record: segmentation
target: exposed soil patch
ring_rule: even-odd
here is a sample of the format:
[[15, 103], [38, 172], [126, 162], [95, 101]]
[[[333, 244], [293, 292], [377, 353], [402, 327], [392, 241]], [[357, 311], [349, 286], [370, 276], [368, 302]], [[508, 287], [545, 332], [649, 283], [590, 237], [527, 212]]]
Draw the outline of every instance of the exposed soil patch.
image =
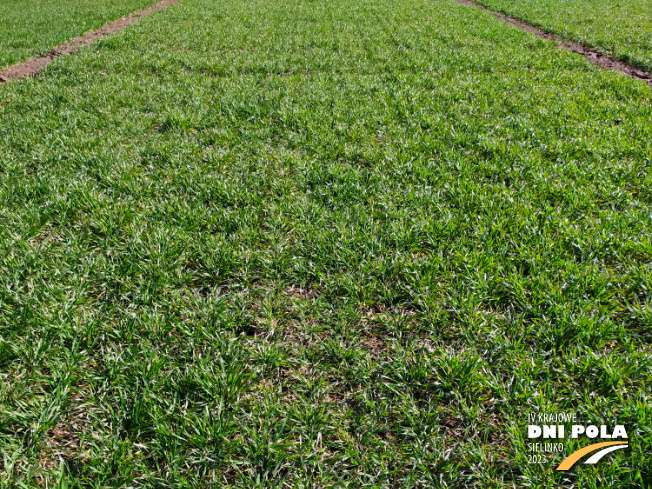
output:
[[386, 344], [381, 339], [377, 337], [372, 336], [367, 338], [361, 342], [374, 360], [377, 360], [383, 357], [383, 355], [387, 352], [388, 348]]
[[493, 10], [472, 0], [455, 0], [461, 4], [479, 8], [491, 14], [501, 20], [528, 32], [533, 33], [539, 37], [548, 40], [556, 42], [559, 46], [565, 49], [582, 55], [590, 62], [595, 65], [603, 68], [621, 72], [646, 83], [652, 87], [652, 75], [643, 70], [624, 62], [604, 54], [581, 43], [569, 40], [557, 35], [534, 26], [520, 19]]
[[315, 295], [315, 291], [311, 289], [304, 289], [300, 287], [292, 286], [285, 290], [285, 294], [296, 298], [307, 299], [312, 299]]
[[90, 31], [79, 37], [71, 39], [68, 43], [57, 46], [48, 52], [45, 56], [31, 59], [11, 66], [0, 71], [0, 83], [12, 80], [35, 76], [56, 57], [73, 53], [82, 47], [88, 46], [97, 40], [105, 37], [123, 29], [141, 18], [161, 9], [178, 2], [178, 0], [162, 0], [144, 9], [116, 20], [96, 30]]

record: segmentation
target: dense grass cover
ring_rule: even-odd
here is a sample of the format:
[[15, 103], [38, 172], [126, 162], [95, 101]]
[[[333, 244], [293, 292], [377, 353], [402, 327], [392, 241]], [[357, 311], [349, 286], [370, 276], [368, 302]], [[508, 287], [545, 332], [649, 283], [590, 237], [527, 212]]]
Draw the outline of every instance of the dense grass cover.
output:
[[[478, 10], [441, 0], [227, 1], [185, 0], [78, 54], [56, 60], [40, 78], [0, 85], [0, 479], [8, 487], [64, 482], [69, 487], [330, 487], [638, 487], [650, 485], [651, 403], [652, 98], [649, 86], [601, 69]], [[582, 419], [627, 425], [631, 448], [596, 466], [578, 465], [568, 473], [553, 472], [562, 454], [544, 464], [529, 464], [525, 441], [528, 412], [577, 412]]]
[[652, 71], [652, 2], [647, 0], [477, 0], [481, 3], [491, 8], [528, 21], [533, 24], [539, 26], [573, 40], [579, 41], [613, 55], [620, 59], [630, 62], [642, 68]]
[[5, 0], [0, 0], [0, 68], [19, 62], [36, 55], [43, 54], [53, 47], [89, 30], [98, 28], [115, 19], [141, 9], [155, 2], [154, 0]]

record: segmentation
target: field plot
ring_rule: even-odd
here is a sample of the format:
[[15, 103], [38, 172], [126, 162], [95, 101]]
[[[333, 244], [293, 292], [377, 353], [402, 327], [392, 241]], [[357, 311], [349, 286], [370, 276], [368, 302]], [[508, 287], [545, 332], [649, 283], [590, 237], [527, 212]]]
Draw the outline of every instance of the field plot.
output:
[[[0, 480], [7, 486], [35, 487], [66, 480], [67, 487], [415, 487], [649, 487], [652, 438], [650, 298], [652, 287], [652, 93], [648, 85], [591, 66], [580, 57], [498, 21], [487, 13], [446, 0], [223, 1], [185, 0], [75, 54], [56, 59], [40, 77], [0, 85]], [[553, 471], [562, 455], [531, 464], [525, 438], [528, 412], [573, 412], [597, 424], [626, 424], [631, 445], [597, 466], [579, 464], [567, 473]]]
[[652, 2], [645, 0], [561, 0], [477, 0], [483, 5], [527, 21], [569, 39], [581, 42], [652, 72]]
[[152, 4], [156, 0], [110, 0], [106, 1], [94, 0], [0, 0], [0, 68], [10, 65], [36, 55], [41, 55], [57, 45], [73, 37], [78, 36], [91, 29], [96, 29], [106, 23]]

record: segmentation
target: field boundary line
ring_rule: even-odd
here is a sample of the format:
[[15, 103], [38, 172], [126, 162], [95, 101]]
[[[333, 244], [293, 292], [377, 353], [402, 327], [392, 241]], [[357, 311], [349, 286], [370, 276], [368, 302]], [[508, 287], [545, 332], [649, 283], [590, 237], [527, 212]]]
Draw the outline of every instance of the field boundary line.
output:
[[146, 8], [115, 20], [98, 29], [89, 31], [78, 37], [73, 38], [67, 42], [59, 45], [50, 50], [44, 56], [32, 58], [15, 64], [0, 70], [0, 84], [8, 81], [13, 80], [36, 76], [41, 70], [52, 62], [57, 57], [70, 54], [77, 52], [79, 48], [85, 47], [100, 39], [104, 38], [125, 28], [129, 25], [154, 12], [162, 9], [178, 2], [180, 0], [161, 0]]
[[644, 70], [592, 48], [583, 43], [571, 40], [533, 25], [523, 20], [492, 9], [473, 0], [454, 0], [463, 5], [478, 8], [491, 14], [498, 19], [523, 30], [534, 34], [543, 39], [556, 42], [559, 47], [581, 55], [592, 64], [602, 68], [620, 72], [645, 83], [652, 87], [652, 75]]

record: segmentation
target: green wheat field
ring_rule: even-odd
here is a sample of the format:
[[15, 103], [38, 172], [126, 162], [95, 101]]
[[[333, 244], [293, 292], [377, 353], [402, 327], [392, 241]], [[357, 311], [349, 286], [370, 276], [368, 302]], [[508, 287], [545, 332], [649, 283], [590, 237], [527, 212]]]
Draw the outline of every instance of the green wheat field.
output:
[[[502, 22], [485, 12], [447, 0], [183, 0], [71, 55], [59, 57], [37, 77], [0, 84], [0, 487], [5, 488], [617, 488], [652, 487], [652, 91], [648, 84], [591, 65], [581, 57]], [[143, 1], [100, 1], [76, 2], [0, 0], [0, 64], [9, 65], [148, 4]], [[579, 464], [566, 473], [554, 470], [569, 452], [544, 454], [545, 462], [532, 463], [527, 434], [528, 413], [573, 413], [594, 424], [625, 425], [630, 446], [595, 465]], [[624, 23], [621, 31], [599, 26], [591, 39], [650, 68], [652, 45], [637, 45]], [[551, 14], [590, 1], [528, 2], [485, 0], [487, 4], [542, 25]], [[562, 33], [584, 39], [584, 30], [569, 13]], [[645, 12], [647, 0], [621, 1]], [[18, 20], [19, 5], [39, 5]], [[650, 18], [638, 33], [650, 41]]]

